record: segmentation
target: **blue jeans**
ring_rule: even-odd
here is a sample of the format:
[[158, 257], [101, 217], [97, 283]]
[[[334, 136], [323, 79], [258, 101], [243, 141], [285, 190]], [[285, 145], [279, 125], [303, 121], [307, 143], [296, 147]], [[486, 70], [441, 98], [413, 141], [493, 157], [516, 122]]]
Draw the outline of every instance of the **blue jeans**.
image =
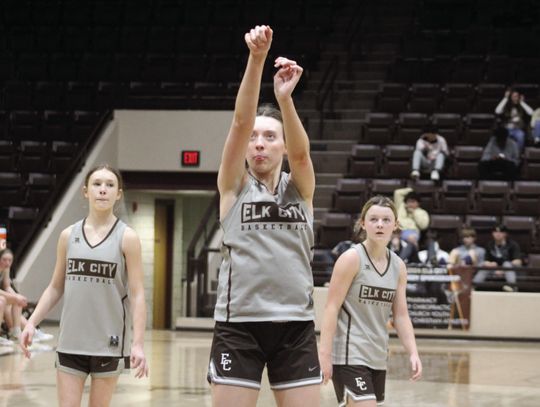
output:
[[518, 145], [520, 153], [522, 151], [523, 151], [525, 144], [525, 135], [524, 131], [518, 128], [514, 128], [512, 129], [508, 129], [509, 134], [510, 138], [514, 140]]
[[534, 142], [536, 142], [540, 141], [540, 120], [537, 120], [534, 127], [533, 126], [532, 133]]

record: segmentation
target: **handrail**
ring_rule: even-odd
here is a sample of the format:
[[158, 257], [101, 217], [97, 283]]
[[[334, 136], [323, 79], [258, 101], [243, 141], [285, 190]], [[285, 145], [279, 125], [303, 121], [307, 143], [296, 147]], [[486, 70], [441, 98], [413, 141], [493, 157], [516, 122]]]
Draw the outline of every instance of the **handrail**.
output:
[[[330, 103], [333, 103], [333, 91], [335, 79], [337, 76], [339, 65], [339, 55], [334, 55], [324, 73], [317, 90], [316, 99], [316, 109], [320, 112], [319, 123], [319, 137], [323, 139], [324, 123], [324, 108], [330, 94]], [[331, 105], [330, 109], [333, 110], [333, 106]]]
[[82, 145], [79, 150], [52, 193], [47, 200], [44, 206], [38, 211], [38, 216], [24, 239], [18, 246], [15, 252], [14, 258], [21, 264], [29, 248], [36, 238], [40, 229], [42, 229], [50, 220], [52, 211], [59, 201], [61, 196], [65, 193], [73, 177], [82, 167], [89, 152], [97, 140], [99, 135], [108, 121], [113, 119], [113, 114], [112, 110], [108, 110], [102, 115], [91, 134]]
[[[202, 297], [204, 285], [202, 280], [206, 281], [208, 245], [214, 234], [219, 227], [219, 193], [216, 192], [204, 214], [191, 240], [187, 250], [187, 270], [185, 280], [187, 285], [186, 290], [186, 316], [190, 317], [192, 313], [191, 306], [191, 285], [197, 276], [197, 314], [199, 313], [203, 299]], [[196, 254], [197, 246], [200, 246], [198, 251]]]

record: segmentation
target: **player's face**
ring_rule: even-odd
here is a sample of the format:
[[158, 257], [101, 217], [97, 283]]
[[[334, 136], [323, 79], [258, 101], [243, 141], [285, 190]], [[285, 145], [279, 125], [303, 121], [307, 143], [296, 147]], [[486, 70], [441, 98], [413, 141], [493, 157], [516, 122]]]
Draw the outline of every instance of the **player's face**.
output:
[[121, 191], [118, 185], [118, 180], [115, 174], [106, 169], [100, 169], [91, 174], [87, 184], [84, 189], [85, 197], [88, 198], [90, 205], [97, 210], [112, 210], [115, 204], [121, 197]]
[[2, 269], [2, 270], [10, 268], [13, 262], [13, 255], [10, 253], [4, 253], [0, 258], [0, 269]]
[[283, 156], [286, 152], [285, 144], [283, 134], [283, 126], [279, 121], [273, 118], [265, 116], [257, 116], [255, 122], [254, 128], [249, 143], [246, 158], [250, 169], [256, 173], [266, 173], [282, 165]]
[[384, 243], [385, 245], [389, 242], [396, 227], [396, 220], [393, 212], [390, 208], [377, 205], [373, 205], [367, 212], [362, 225], [366, 232], [367, 238]]

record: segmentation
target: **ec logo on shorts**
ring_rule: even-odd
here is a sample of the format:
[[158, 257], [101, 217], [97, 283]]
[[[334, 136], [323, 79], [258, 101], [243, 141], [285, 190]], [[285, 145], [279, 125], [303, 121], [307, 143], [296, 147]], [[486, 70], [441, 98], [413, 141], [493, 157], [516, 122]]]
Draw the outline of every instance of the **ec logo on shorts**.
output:
[[363, 391], [367, 390], [366, 382], [361, 378], [363, 377], [357, 377], [356, 379], [355, 377], [356, 383], [356, 385]]
[[222, 353], [221, 356], [221, 363], [223, 367], [223, 370], [228, 371], [232, 370], [231, 369], [231, 367], [229, 366], [232, 362], [231, 358], [230, 360], [229, 358], [230, 354], [228, 353]]

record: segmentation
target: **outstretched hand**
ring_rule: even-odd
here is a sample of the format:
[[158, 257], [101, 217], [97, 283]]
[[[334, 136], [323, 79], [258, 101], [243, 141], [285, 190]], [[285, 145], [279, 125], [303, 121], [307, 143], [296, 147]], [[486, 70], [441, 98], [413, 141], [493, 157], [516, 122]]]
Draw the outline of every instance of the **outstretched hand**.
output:
[[251, 54], [257, 56], [262, 55], [266, 55], [270, 48], [272, 40], [273, 32], [269, 26], [263, 25], [261, 26], [256, 26], [247, 33], [245, 34], [244, 38], [247, 45], [249, 49]]
[[276, 58], [274, 66], [279, 68], [277, 72], [274, 76], [274, 92], [277, 99], [291, 96], [303, 72], [303, 68], [294, 61], [283, 57]]

